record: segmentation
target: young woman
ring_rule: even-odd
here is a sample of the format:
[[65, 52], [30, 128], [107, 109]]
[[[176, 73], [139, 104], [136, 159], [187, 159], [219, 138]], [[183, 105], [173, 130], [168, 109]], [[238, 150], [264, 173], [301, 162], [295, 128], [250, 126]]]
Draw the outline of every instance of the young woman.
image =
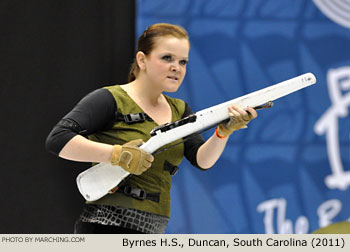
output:
[[175, 121], [194, 113], [186, 102], [166, 96], [162, 92], [176, 92], [185, 77], [189, 55], [190, 45], [187, 33], [182, 27], [170, 24], [161, 23], [152, 25], [138, 38], [136, 58], [129, 75], [129, 80], [128, 84], [105, 87], [94, 91], [82, 99], [53, 129], [47, 139], [46, 146], [49, 151], [63, 158], [76, 161], [91, 162], [110, 162], [114, 165], [118, 165], [132, 174], [123, 187], [113, 194], [109, 194], [99, 200], [87, 203], [75, 227], [75, 233], [164, 233], [170, 216], [170, 198], [171, 178], [184, 156], [190, 161], [192, 165], [204, 170], [213, 166], [220, 156], [231, 133], [245, 127], [257, 114], [254, 109], [248, 108], [249, 113], [237, 106], [228, 107], [228, 112], [231, 119], [228, 123], [220, 124], [213, 135], [206, 141], [199, 135], [191, 138], [187, 141], [159, 154], [154, 157], [137, 147], [150, 138], [150, 131], [158, 125]]

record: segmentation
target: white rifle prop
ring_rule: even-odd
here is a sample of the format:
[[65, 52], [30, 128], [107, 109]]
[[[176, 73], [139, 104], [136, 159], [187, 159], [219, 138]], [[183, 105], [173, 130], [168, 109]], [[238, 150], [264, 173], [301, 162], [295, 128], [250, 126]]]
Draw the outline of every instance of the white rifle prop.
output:
[[[232, 105], [237, 105], [244, 109], [248, 107], [261, 108], [266, 104], [284, 96], [316, 83], [316, 77], [311, 73], [307, 73], [296, 77], [265, 88], [245, 95], [237, 98], [197, 112], [187, 117], [172, 123], [168, 123], [157, 127], [151, 131], [151, 137], [147, 142], [140, 146], [141, 149], [149, 153], [153, 153], [161, 147], [167, 144], [195, 133], [214, 126], [229, 118], [228, 111], [228, 107]], [[115, 192], [123, 180], [131, 174], [119, 166], [114, 166], [109, 163], [100, 163], [79, 174], [76, 180], [79, 191], [86, 200], [91, 201], [97, 200], [110, 193]]]

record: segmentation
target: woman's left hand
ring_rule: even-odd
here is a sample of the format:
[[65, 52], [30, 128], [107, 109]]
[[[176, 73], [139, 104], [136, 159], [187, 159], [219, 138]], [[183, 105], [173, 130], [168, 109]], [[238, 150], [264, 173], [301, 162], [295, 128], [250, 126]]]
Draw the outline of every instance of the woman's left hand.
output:
[[228, 136], [233, 133], [233, 132], [243, 128], [247, 128], [247, 124], [253, 119], [257, 117], [257, 113], [256, 110], [250, 107], [247, 108], [247, 111], [238, 106], [234, 105], [228, 108], [229, 112], [230, 120], [226, 122], [219, 125], [217, 129], [218, 131], [217, 133], [224, 138]]

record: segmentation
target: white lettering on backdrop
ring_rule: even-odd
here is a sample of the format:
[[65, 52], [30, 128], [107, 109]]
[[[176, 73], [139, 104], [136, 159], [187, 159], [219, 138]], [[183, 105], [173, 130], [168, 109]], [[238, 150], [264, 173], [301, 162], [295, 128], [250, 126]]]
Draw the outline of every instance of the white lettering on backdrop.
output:
[[[263, 202], [258, 205], [257, 211], [261, 213], [265, 213], [263, 220], [266, 234], [275, 234], [275, 225], [277, 228], [277, 234], [290, 234], [294, 233], [299, 234], [305, 234], [309, 232], [309, 223], [308, 219], [304, 216], [299, 216], [296, 221], [294, 229], [292, 221], [286, 218], [287, 201], [283, 198], [276, 199], [271, 199]], [[322, 227], [326, 226], [332, 223], [332, 221], [338, 214], [341, 210], [342, 206], [342, 202], [336, 199], [333, 199], [326, 201], [319, 206], [317, 210], [317, 213], [319, 221], [319, 226]], [[276, 218], [276, 226], [274, 221]]]
[[332, 174], [325, 178], [325, 183], [329, 189], [335, 189], [346, 190], [350, 185], [350, 171], [345, 171], [342, 162], [340, 149], [338, 128], [339, 118], [344, 118], [349, 115], [350, 99], [350, 66], [334, 69], [330, 69], [327, 74], [327, 80], [331, 105], [324, 113], [316, 123], [314, 127], [315, 132], [319, 135], [326, 135], [327, 150]]

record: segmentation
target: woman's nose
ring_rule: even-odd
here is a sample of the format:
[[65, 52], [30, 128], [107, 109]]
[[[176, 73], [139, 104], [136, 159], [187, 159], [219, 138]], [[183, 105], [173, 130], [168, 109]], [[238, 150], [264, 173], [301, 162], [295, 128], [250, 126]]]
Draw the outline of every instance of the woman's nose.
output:
[[179, 66], [176, 64], [172, 64], [170, 70], [174, 72], [180, 71], [179, 70]]

